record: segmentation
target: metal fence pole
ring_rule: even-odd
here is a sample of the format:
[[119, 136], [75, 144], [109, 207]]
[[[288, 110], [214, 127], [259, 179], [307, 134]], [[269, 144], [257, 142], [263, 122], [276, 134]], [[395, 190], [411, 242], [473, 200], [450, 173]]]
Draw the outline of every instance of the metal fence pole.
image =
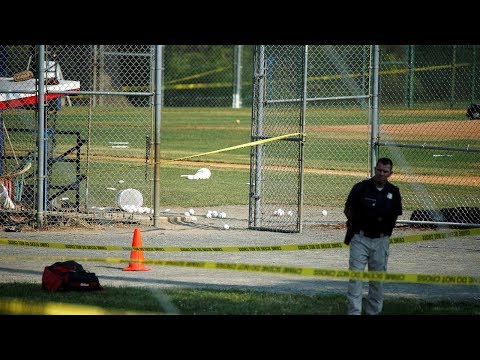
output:
[[[258, 51], [258, 62], [256, 66], [257, 71], [254, 75], [258, 82], [255, 86], [257, 86], [258, 90], [257, 121], [257, 132], [258, 138], [261, 138], [263, 134], [262, 124], [263, 118], [263, 113], [265, 83], [265, 47], [262, 45], [255, 50]], [[262, 185], [262, 176], [261, 172], [262, 166], [262, 155], [263, 145], [257, 145], [255, 174], [254, 187], [255, 191], [254, 198], [254, 227], [258, 226], [258, 221], [260, 217], [261, 210], [260, 205], [260, 197]], [[253, 188], [253, 183], [249, 185]]]
[[154, 214], [153, 218], [155, 227], [160, 227], [160, 149], [160, 135], [161, 115], [163, 91], [163, 45], [155, 45], [155, 71], [154, 76], [155, 86], [154, 93], [155, 91], [154, 100], [155, 124], [155, 136], [154, 143], [155, 141], [154, 157], [155, 161], [154, 166]]
[[[98, 91], [98, 70], [99, 66], [98, 59], [98, 45], [93, 45], [92, 52], [92, 87], [93, 91]], [[92, 100], [90, 101], [92, 104], [91, 106], [95, 107], [96, 105], [97, 100], [96, 95], [92, 95]]]
[[45, 108], [44, 104], [45, 88], [45, 65], [44, 61], [45, 57], [45, 45], [39, 45], [38, 48], [37, 67], [38, 81], [38, 138], [37, 142], [38, 150], [38, 170], [37, 192], [38, 196], [37, 201], [37, 223], [39, 227], [43, 227], [44, 221], [45, 200], [46, 198], [45, 194], [46, 184], [46, 175], [45, 171], [46, 167], [45, 157], [46, 155], [45, 146], [47, 139], [45, 128]]
[[242, 108], [241, 91], [241, 71], [242, 67], [241, 63], [242, 49], [242, 45], [236, 45], [234, 48], [234, 86], [233, 101], [232, 108]]
[[475, 83], [476, 73], [476, 57], [477, 59], [476, 52], [477, 46], [475, 45], [473, 45], [472, 54], [472, 65], [471, 84], [471, 103], [475, 103], [475, 98], [476, 96], [475, 91], [476, 81]]
[[378, 145], [377, 141], [378, 133], [378, 110], [379, 88], [379, 71], [380, 49], [378, 45], [373, 46], [372, 82], [371, 105], [370, 109], [371, 127], [371, 161], [370, 168], [371, 174], [374, 174], [374, 171], [378, 153]]
[[414, 45], [408, 45], [408, 66], [409, 70], [408, 75], [408, 109], [412, 109], [413, 105], [414, 91]]
[[307, 108], [307, 103], [308, 93], [307, 89], [308, 81], [308, 45], [304, 46], [303, 61], [302, 88], [302, 99], [301, 118], [301, 122], [300, 124], [302, 141], [299, 142], [300, 149], [299, 154], [299, 160], [301, 164], [300, 169], [299, 180], [299, 184], [298, 203], [299, 204], [298, 211], [298, 216], [297, 225], [300, 233], [302, 232], [303, 214], [303, 199], [304, 161], [304, 149], [305, 139], [304, 135], [306, 118]]

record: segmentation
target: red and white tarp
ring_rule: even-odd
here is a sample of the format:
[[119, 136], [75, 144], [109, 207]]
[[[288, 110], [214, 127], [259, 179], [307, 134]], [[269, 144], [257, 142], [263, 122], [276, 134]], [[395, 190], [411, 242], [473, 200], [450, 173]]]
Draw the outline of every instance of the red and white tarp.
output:
[[[32, 79], [16, 82], [11, 78], [0, 77], [0, 110], [1, 110], [29, 105], [36, 105], [38, 101], [38, 97], [36, 93], [29, 93], [29, 91], [37, 91], [36, 79]], [[45, 101], [51, 100], [62, 96], [66, 96], [67, 94], [52, 93], [55, 91], [80, 91], [80, 81], [62, 80], [58, 80], [58, 84], [54, 85], [45, 85]]]

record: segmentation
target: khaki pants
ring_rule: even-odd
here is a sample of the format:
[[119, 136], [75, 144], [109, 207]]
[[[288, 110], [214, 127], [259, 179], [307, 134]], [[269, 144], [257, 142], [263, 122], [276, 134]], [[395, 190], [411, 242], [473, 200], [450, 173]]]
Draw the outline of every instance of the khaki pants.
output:
[[[364, 236], [362, 232], [359, 234], [355, 234], [350, 244], [349, 263], [349, 269], [363, 271], [368, 264], [368, 271], [386, 271], [389, 252], [389, 237], [385, 236], [378, 238], [371, 238]], [[365, 312], [369, 315], [377, 315], [382, 311], [383, 305], [383, 282], [375, 281], [369, 281], [368, 295]], [[363, 281], [350, 279], [349, 281], [347, 294], [348, 302], [348, 315], [362, 315], [362, 309]]]

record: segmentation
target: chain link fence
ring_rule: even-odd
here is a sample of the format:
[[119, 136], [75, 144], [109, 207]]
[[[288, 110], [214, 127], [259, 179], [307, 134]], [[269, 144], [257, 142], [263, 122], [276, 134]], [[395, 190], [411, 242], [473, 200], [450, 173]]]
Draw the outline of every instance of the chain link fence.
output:
[[475, 45], [426, 45], [418, 46], [386, 46], [382, 52], [380, 73], [381, 83], [380, 127], [378, 141], [380, 154], [392, 157], [396, 164], [396, 173], [395, 180], [401, 184], [408, 209], [414, 211], [409, 220], [425, 223], [439, 222], [480, 224], [479, 194], [480, 178], [478, 172], [480, 145], [480, 128], [477, 120], [467, 117], [467, 108], [473, 103], [478, 102], [478, 91], [476, 87], [480, 79], [478, 70], [479, 54]]
[[302, 135], [304, 127], [302, 112], [303, 107], [305, 82], [302, 76], [306, 69], [305, 54], [302, 46], [257, 46], [255, 54], [255, 81], [254, 106], [252, 128], [252, 140], [256, 141], [275, 138], [287, 134], [295, 134], [287, 138], [256, 146], [251, 148], [251, 161], [252, 169], [250, 182], [249, 228], [261, 230], [291, 232], [300, 231], [301, 221], [301, 178], [303, 150], [303, 139]]
[[[74, 214], [103, 213], [118, 208], [122, 191], [132, 197], [131, 203], [135, 203], [139, 207], [150, 202], [151, 197], [150, 168], [140, 167], [145, 163], [146, 143], [152, 132], [150, 106], [139, 106], [143, 104], [151, 104], [151, 96], [131, 95], [127, 88], [151, 88], [152, 60], [151, 46], [100, 46], [65, 45], [61, 46], [45, 46], [44, 63], [39, 65], [40, 56], [37, 46], [5, 47], [4, 75], [6, 79], [23, 70], [30, 70], [34, 75], [32, 79], [16, 82], [7, 80], [3, 89], [16, 92], [7, 93], [4, 103], [7, 108], [1, 112], [3, 123], [8, 125], [4, 130], [4, 136], [8, 134], [10, 148], [4, 148], [4, 166], [13, 169], [12, 163], [26, 159], [33, 160], [33, 166], [20, 178], [8, 169], [2, 174], [9, 176], [7, 183], [21, 183], [11, 191], [18, 200], [13, 210], [20, 210], [24, 216], [35, 210], [45, 210], [45, 224], [70, 221]], [[45, 106], [44, 123], [38, 121], [40, 106], [36, 106], [37, 98], [23, 91], [38, 91], [39, 68], [45, 68]], [[45, 168], [38, 170], [41, 148], [45, 149]], [[44, 191], [40, 191], [39, 172], [45, 180]], [[45, 128], [44, 136], [37, 137], [41, 132], [38, 123]], [[19, 214], [15, 214], [6, 220], [16, 220]], [[27, 99], [22, 103], [14, 103], [18, 99]], [[140, 191], [136, 192], [128, 190], [134, 187]], [[44, 201], [38, 200], [39, 195]], [[39, 151], [32, 151], [38, 147]]]
[[[138, 216], [152, 216], [154, 200], [154, 149], [155, 133], [154, 94], [155, 62], [154, 45], [47, 45], [41, 55], [36, 45], [1, 45], [0, 49], [1, 93], [1, 171], [3, 202], [2, 222], [7, 225], [34, 221], [36, 212], [45, 210], [45, 223], [71, 222], [94, 217], [95, 221], [135, 221]], [[163, 66], [163, 106], [166, 117], [195, 119], [195, 114], [201, 113], [208, 117], [223, 107], [228, 109], [245, 107], [251, 102], [247, 94], [251, 89], [251, 49], [238, 45], [170, 45], [164, 47]], [[194, 137], [203, 131], [189, 131], [188, 126], [175, 137], [171, 145], [166, 125], [166, 156], [178, 157], [187, 153], [183, 150], [169, 150], [169, 146], [188, 141], [188, 155], [198, 150], [195, 144], [204, 139]], [[162, 169], [162, 188], [167, 188], [173, 176], [177, 182], [179, 174], [194, 170], [198, 165], [182, 167], [166, 164]], [[189, 196], [162, 190], [159, 196], [162, 204], [168, 207], [173, 196], [178, 202], [189, 201]], [[45, 71], [45, 104], [43, 112], [38, 105], [40, 65]], [[16, 81], [16, 75], [28, 71], [30, 78]], [[39, 158], [45, 159], [45, 169], [39, 169]], [[227, 203], [226, 199], [216, 197], [215, 204]]]
[[[298, 199], [303, 196], [302, 206], [307, 207], [319, 207], [317, 222], [325, 221], [329, 213], [328, 220], [337, 221], [343, 218], [341, 211], [345, 196], [353, 182], [358, 180], [358, 175], [367, 177], [369, 153], [368, 113], [370, 52], [368, 46], [321, 46], [266, 46], [257, 50], [264, 53], [264, 61], [258, 64], [255, 73], [264, 81], [258, 83], [259, 93], [255, 95], [256, 104], [265, 106], [255, 112], [255, 117], [262, 120], [262, 131], [275, 130], [265, 135], [273, 136], [296, 131], [305, 132], [305, 140], [296, 151], [288, 151], [279, 145], [265, 152], [262, 167], [282, 161], [285, 168], [274, 167], [270, 174], [270, 185], [266, 180], [250, 193], [256, 195], [250, 199], [258, 209], [250, 212], [250, 222], [261, 224], [269, 230], [278, 229], [285, 231], [301, 231], [303, 208], [292, 208], [292, 203], [300, 205]], [[284, 181], [287, 163], [293, 163], [294, 180]], [[363, 131], [352, 133], [348, 130], [351, 125], [363, 127]], [[265, 89], [265, 101], [261, 95], [261, 88]]]
[[251, 94], [252, 50], [250, 46], [239, 46], [227, 45], [223, 46], [207, 45], [166, 45], [165, 51], [164, 65], [165, 69], [164, 78], [164, 107], [192, 107], [205, 108], [232, 107], [232, 104], [251, 106]]
[[[298, 55], [299, 47], [289, 46], [266, 46], [257, 49], [264, 54], [264, 61], [257, 65], [255, 72], [262, 80], [257, 82], [258, 91], [254, 96], [254, 127], [261, 120], [262, 130], [280, 127], [290, 118], [279, 109], [286, 103], [294, 115], [289, 124], [301, 123], [304, 119], [306, 138], [303, 155], [299, 157], [300, 152], [288, 152], [283, 148], [262, 149], [262, 167], [275, 163], [279, 154], [284, 154], [284, 165], [296, 158], [303, 162], [303, 180], [298, 177], [294, 181], [286, 182], [281, 170], [267, 178], [251, 192], [251, 203], [257, 204], [257, 210], [250, 212], [250, 224], [261, 224], [270, 230], [281, 229], [288, 231], [290, 219], [277, 219], [279, 210], [291, 205], [284, 194], [302, 194], [304, 207], [310, 206], [317, 207], [318, 220], [344, 221], [343, 207], [346, 196], [354, 183], [371, 175], [376, 157], [389, 156], [394, 162], [394, 175], [391, 180], [401, 186], [405, 211], [399, 222], [429, 224], [441, 222], [455, 225], [480, 223], [478, 166], [480, 145], [478, 120], [466, 118], [467, 107], [476, 99], [475, 86], [479, 79], [477, 64], [479, 59], [475, 46], [380, 46], [378, 61], [373, 56], [373, 46], [322, 45], [306, 47], [303, 59]], [[302, 70], [298, 65], [303, 61], [307, 66]], [[303, 184], [299, 191], [297, 183], [301, 180]], [[269, 116], [275, 110], [278, 116]], [[305, 79], [303, 89], [299, 84]], [[299, 225], [292, 230], [301, 230]], [[373, 74], [376, 67], [378, 75]]]
[[[258, 57], [259, 47], [234, 45], [168, 45], [163, 47], [162, 70], [162, 104], [155, 104], [155, 76], [159, 71], [156, 65], [155, 47], [150, 45], [47, 45], [41, 62], [38, 45], [0, 45], [0, 100], [1, 140], [2, 224], [19, 224], [36, 219], [40, 197], [47, 224], [92, 219], [103, 222], [134, 221], [139, 217], [152, 219], [155, 200], [160, 203], [159, 213], [171, 207], [217, 209], [231, 205], [249, 206], [249, 225], [255, 228], [282, 231], [300, 231], [303, 223], [302, 213], [308, 206], [317, 209], [316, 222], [344, 222], [343, 204], [352, 184], [370, 175], [372, 154], [392, 157], [395, 165], [392, 180], [402, 188], [406, 212], [400, 221], [452, 220], [441, 216], [454, 209], [463, 215], [452, 222], [479, 223], [472, 211], [479, 205], [478, 188], [479, 141], [478, 121], [466, 117], [466, 108], [478, 99], [478, 53], [475, 45], [425, 45], [381, 46], [378, 67], [378, 112], [372, 110], [373, 78], [373, 47], [368, 45], [264, 46], [261, 63]], [[161, 121], [161, 161], [160, 192], [155, 199], [155, 130]], [[214, 152], [219, 149], [288, 134], [292, 136], [255, 147], [246, 146], [232, 152]], [[39, 69], [45, 72], [45, 92], [44, 123], [37, 103]], [[214, 174], [210, 180], [190, 182], [182, 177], [207, 166]], [[31, 78], [15, 82], [14, 76], [26, 70], [32, 71]], [[39, 169], [39, 156], [45, 159], [45, 169]], [[161, 106], [160, 119], [154, 110]]]

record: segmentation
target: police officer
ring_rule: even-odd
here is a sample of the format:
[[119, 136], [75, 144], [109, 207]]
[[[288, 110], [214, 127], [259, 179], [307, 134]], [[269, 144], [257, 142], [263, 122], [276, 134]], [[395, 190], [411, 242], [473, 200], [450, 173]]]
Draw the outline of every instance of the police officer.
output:
[[[349, 269], [363, 271], [368, 264], [368, 271], [386, 271], [389, 252], [389, 240], [398, 217], [402, 212], [402, 201], [399, 188], [388, 181], [393, 172], [393, 163], [391, 159], [383, 157], [377, 160], [374, 177], [358, 182], [352, 187], [345, 204], [344, 213], [347, 218], [347, 222], [351, 224], [351, 230], [354, 234], [350, 242]], [[383, 282], [370, 280], [365, 311], [367, 315], [377, 315], [383, 310]], [[347, 295], [348, 301], [348, 315], [362, 315], [362, 304], [363, 282], [359, 280], [349, 279]]]

